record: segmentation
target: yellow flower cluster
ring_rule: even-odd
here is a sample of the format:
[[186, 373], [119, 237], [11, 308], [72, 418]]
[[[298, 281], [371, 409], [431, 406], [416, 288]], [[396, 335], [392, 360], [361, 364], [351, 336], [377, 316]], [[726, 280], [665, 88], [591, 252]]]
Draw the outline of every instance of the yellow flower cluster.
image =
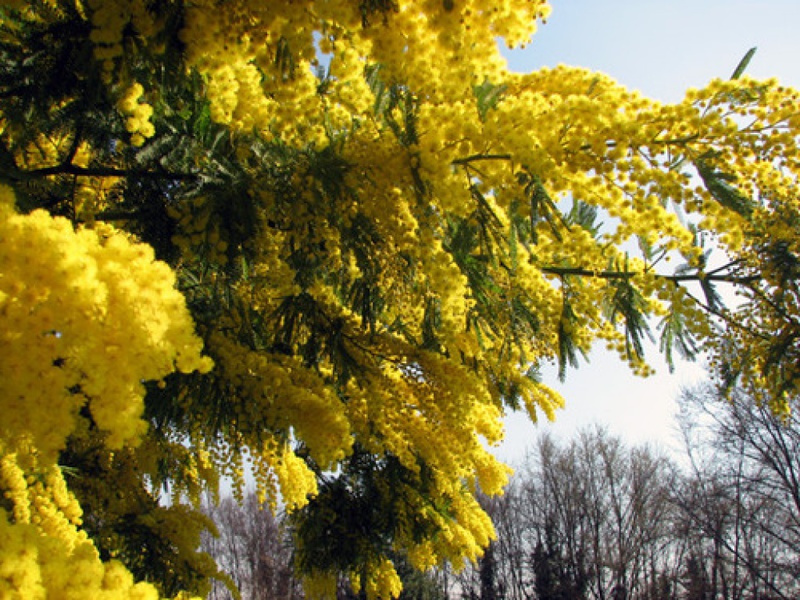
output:
[[[0, 347], [4, 360], [0, 399], [5, 416], [0, 431], [0, 490], [9, 509], [0, 515], [0, 596], [11, 598], [44, 598], [55, 597], [158, 598], [155, 587], [137, 583], [119, 562], [102, 563], [96, 549], [80, 528], [81, 510], [53, 461], [81, 419], [77, 411], [89, 402], [93, 418], [111, 433], [116, 445], [124, 440], [136, 443], [144, 424], [139, 420], [144, 376], [161, 377], [173, 370], [176, 358], [185, 367], [204, 366], [199, 357], [199, 343], [181, 298], [174, 289], [174, 277], [161, 265], [151, 269], [152, 253], [142, 252], [123, 235], [107, 227], [75, 232], [67, 219], [54, 219], [41, 210], [23, 216], [16, 213], [11, 192], [5, 187], [0, 194], [0, 317], [2, 328]], [[61, 165], [74, 143], [68, 134], [40, 135], [16, 156], [19, 165], [30, 170]], [[74, 182], [73, 208], [77, 220], [91, 220], [105, 204], [107, 194], [120, 181], [116, 178], [77, 177]], [[118, 382], [112, 372], [117, 359], [106, 351], [125, 351], [131, 326], [134, 362], [141, 364]], [[132, 258], [143, 280], [130, 280], [135, 285], [148, 278], [153, 301], [139, 304], [136, 289], [125, 287], [125, 264]], [[171, 310], [178, 319], [172, 328], [177, 346], [166, 340], [152, 314], [167, 318]], [[82, 142], [71, 157], [72, 164], [87, 168], [92, 150]], [[109, 336], [97, 347], [83, 337], [108, 327]], [[156, 305], [161, 297], [166, 301], [164, 314]], [[164, 359], [170, 366], [164, 371], [159, 361]]]
[[289, 140], [301, 133], [306, 138], [324, 135], [321, 126], [309, 130], [306, 118], [297, 119], [299, 115], [313, 115], [319, 112], [320, 104], [316, 96], [317, 80], [310, 66], [314, 53], [312, 30], [308, 23], [308, 12], [303, 4], [291, 5], [280, 2], [264, 3], [247, 0], [227, 3], [198, 2], [187, 9], [185, 27], [181, 34], [182, 41], [186, 44], [188, 64], [207, 76], [212, 119], [243, 130], [257, 129], [263, 133], [280, 132]]
[[229, 410], [237, 415], [237, 431], [235, 439], [226, 439], [220, 444], [216, 435], [204, 440], [202, 430], [196, 437], [198, 447], [209, 447], [204, 453], [216, 468], [232, 477], [239, 487], [244, 484], [242, 464], [248, 462], [262, 501], [275, 507], [280, 497], [287, 506], [302, 507], [317, 491], [315, 475], [290, 447], [289, 440], [270, 435], [269, 431], [293, 431], [317, 464], [332, 467], [349, 452], [352, 440], [342, 404], [320, 375], [292, 358], [253, 351], [216, 332], [208, 341], [208, 349], [216, 358], [216, 374], [231, 385], [226, 400]]
[[[377, 600], [383, 598], [394, 598], [399, 596], [403, 588], [402, 584], [393, 564], [388, 560], [383, 560], [378, 564], [371, 567], [366, 582], [365, 587], [366, 595], [369, 600]], [[360, 586], [356, 584], [353, 591], [357, 593], [361, 590]]]
[[267, 503], [273, 511], [277, 509], [278, 499], [280, 497], [288, 510], [294, 510], [305, 506], [310, 498], [317, 494], [317, 486], [316, 477], [303, 460], [297, 456], [287, 443], [280, 443], [275, 440], [264, 444], [260, 453], [255, 456], [254, 471], [257, 492], [260, 503]]
[[295, 358], [249, 350], [244, 346], [236, 345], [221, 335], [215, 333], [209, 341], [209, 350], [214, 352], [217, 358], [218, 367], [227, 379], [241, 390], [241, 398], [233, 397], [229, 399], [235, 407], [237, 400], [242, 402], [240, 432], [248, 435], [248, 417], [253, 420], [253, 426], [258, 427], [257, 422], [267, 421], [276, 430], [287, 430], [292, 427], [320, 465], [331, 466], [348, 452], [351, 441], [349, 428], [341, 402], [320, 373], [302, 366], [302, 362]]
[[134, 32], [141, 40], [146, 42], [158, 30], [158, 24], [155, 16], [149, 11], [146, 0], [86, 0], [78, 5], [83, 4], [85, 10], [90, 16], [91, 23], [93, 28], [89, 38], [94, 44], [94, 53], [96, 58], [103, 62], [103, 67], [106, 72], [112, 72], [115, 67], [115, 60], [124, 55], [123, 43], [126, 30]]
[[[497, 51], [495, 39], [500, 36], [511, 47], [526, 43], [535, 30], [537, 21], [547, 15], [550, 9], [544, 0], [530, 0], [524, 3], [502, 2], [486, 6], [482, 0], [454, 3], [428, 3], [422, 11], [417, 2], [398, 2], [397, 10], [365, 17], [357, 4], [344, 0], [329, 2], [267, 3], [244, 0], [219, 5], [200, 1], [189, 8], [181, 37], [188, 50], [188, 64], [207, 76], [213, 119], [246, 130], [255, 128], [264, 133], [279, 133], [285, 141], [293, 140], [307, 144], [324, 142], [325, 119], [336, 128], [349, 126], [351, 120], [365, 117], [371, 104], [363, 79], [359, 77], [367, 61], [380, 64], [387, 79], [406, 83], [416, 91], [441, 99], [470, 95], [463, 82], [479, 84], [486, 79], [497, 79], [505, 64]], [[318, 94], [318, 82], [311, 68], [317, 63], [317, 50], [330, 55], [332, 82], [323, 101]]]
[[87, 597], [111, 600], [125, 599], [136, 600], [156, 600], [160, 597], [155, 587], [145, 582], [134, 583], [132, 575], [117, 561], [101, 562], [94, 546], [86, 539], [69, 551], [62, 540], [41, 535], [34, 525], [9, 522], [4, 510], [0, 510], [0, 595], [11, 600], [35, 600], [58, 597], [68, 598]]
[[15, 451], [0, 440], [0, 488], [11, 508], [11, 513], [0, 507], [0, 597], [21, 600], [32, 600], [59, 597], [67, 598], [88, 597], [112, 599], [126, 598], [132, 600], [157, 600], [159, 595], [152, 585], [145, 583], [135, 583], [131, 574], [117, 561], [102, 563], [95, 547], [80, 528], [81, 509], [69, 491], [59, 468], [54, 465], [41, 465], [30, 448], [18, 447]]
[[166, 265], [154, 261], [152, 250], [109, 228], [75, 231], [69, 222], [38, 210], [26, 215], [16, 213], [12, 191], [2, 187], [0, 195], [0, 351], [4, 359], [0, 368], [0, 406], [4, 415], [0, 428], [0, 487], [12, 510], [0, 514], [0, 596], [14, 598], [69, 597], [70, 592], [102, 598], [156, 598], [154, 587], [134, 583], [131, 575], [119, 563], [101, 563], [96, 549], [79, 527], [81, 510], [68, 488], [55, 461], [68, 436], [78, 427], [80, 409], [86, 406], [111, 447], [137, 443], [146, 426], [140, 418], [143, 407], [144, 381], [160, 379], [175, 370], [208, 372], [213, 363], [200, 355], [202, 343], [196, 336], [183, 298], [174, 288], [174, 275]]
[[217, 220], [211, 220], [212, 213], [208, 197], [203, 196], [187, 201], [176, 207], [169, 207], [169, 216], [177, 222], [178, 232], [173, 236], [172, 241], [184, 254], [187, 258], [194, 257], [201, 257], [220, 265], [226, 264], [228, 244]]
[[39, 211], [26, 215], [15, 214], [12, 193], [6, 188], [0, 191], [0, 266], [0, 317], [3, 324], [0, 342], [5, 359], [0, 367], [4, 418], [0, 430], [5, 440], [28, 436], [44, 457], [52, 458], [72, 429], [79, 408], [87, 403], [98, 426], [109, 432], [109, 444], [114, 447], [136, 439], [145, 428], [140, 419], [144, 380], [158, 380], [176, 368], [183, 371], [210, 370], [211, 361], [200, 357], [201, 341], [194, 336], [192, 322], [182, 297], [174, 288], [174, 276], [166, 265], [154, 261], [152, 250], [111, 231], [104, 240], [93, 230], [74, 231], [70, 223]]
[[125, 125], [126, 129], [131, 135], [130, 141], [133, 146], [142, 146], [146, 139], [156, 134], [153, 123], [149, 120], [153, 113], [153, 108], [150, 104], [140, 101], [144, 93], [144, 87], [137, 82], [133, 82], [121, 95], [117, 103], [117, 108], [121, 115], [126, 118]]

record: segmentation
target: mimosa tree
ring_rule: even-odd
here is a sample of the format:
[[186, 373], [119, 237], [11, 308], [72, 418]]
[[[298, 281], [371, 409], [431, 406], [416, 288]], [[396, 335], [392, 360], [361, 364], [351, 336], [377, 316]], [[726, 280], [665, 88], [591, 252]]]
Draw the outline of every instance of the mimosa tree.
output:
[[[240, 490], [249, 471], [263, 500], [292, 510], [300, 551], [296, 562], [310, 595], [326, 595], [342, 576], [372, 597], [394, 597], [401, 589], [391, 558], [400, 555], [418, 569], [476, 558], [494, 535], [474, 493], [500, 494], [510, 471], [491, 454], [508, 410], [552, 418], [563, 400], [537, 376], [540, 365], [555, 361], [563, 374], [598, 342], [610, 347], [641, 376], [651, 372], [641, 349], [654, 324], [666, 357], [706, 350], [727, 382], [743, 376], [776, 411], [788, 410], [800, 375], [798, 154], [798, 94], [773, 82], [740, 77], [712, 82], [677, 105], [663, 105], [624, 88], [602, 74], [565, 66], [523, 74], [509, 72], [496, 44], [525, 45], [549, 9], [542, 0], [317, 0], [41, 0], [4, 3], [0, 13], [0, 393], [0, 517], [0, 595], [29, 598], [65, 593], [139, 597], [203, 591], [215, 567], [194, 549], [205, 522], [192, 507], [203, 490], [216, 491], [223, 476]], [[723, 283], [741, 292], [741, 302], [726, 309], [717, 290]], [[710, 267], [709, 250], [726, 259]]]

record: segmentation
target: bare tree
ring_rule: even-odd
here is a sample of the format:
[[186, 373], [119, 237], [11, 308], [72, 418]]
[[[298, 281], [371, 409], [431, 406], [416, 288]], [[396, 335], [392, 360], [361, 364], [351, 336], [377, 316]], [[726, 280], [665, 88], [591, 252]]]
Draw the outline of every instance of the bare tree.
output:
[[673, 515], [668, 491], [674, 486], [675, 470], [669, 461], [649, 448], [630, 448], [604, 430], [597, 428], [583, 432], [568, 444], [560, 444], [548, 435], [540, 437], [533, 453], [527, 460], [504, 497], [495, 500], [490, 509], [498, 534], [494, 555], [497, 576], [507, 599], [572, 600], [587, 598], [615, 600], [670, 598], [671, 583], [678, 569], [669, 536]]
[[[203, 549], [215, 559], [221, 569], [229, 575], [240, 592], [242, 600], [295, 600], [303, 597], [300, 585], [293, 575], [292, 562], [292, 545], [287, 528], [282, 519], [273, 515], [270, 509], [260, 504], [254, 492], [246, 495], [242, 504], [227, 496], [218, 505], [206, 504], [206, 511], [216, 524], [220, 535], [216, 537], [209, 535], [203, 538]], [[210, 600], [226, 600], [232, 596], [229, 590], [222, 585], [215, 585], [210, 596]]]
[[712, 386], [684, 392], [681, 399], [681, 423], [692, 472], [675, 497], [685, 521], [683, 530], [690, 533], [686, 541], [691, 548], [691, 585], [696, 589], [705, 588], [709, 597], [729, 599], [796, 598], [800, 592], [800, 422], [795, 415], [777, 416], [767, 407], [737, 390], [724, 397]]

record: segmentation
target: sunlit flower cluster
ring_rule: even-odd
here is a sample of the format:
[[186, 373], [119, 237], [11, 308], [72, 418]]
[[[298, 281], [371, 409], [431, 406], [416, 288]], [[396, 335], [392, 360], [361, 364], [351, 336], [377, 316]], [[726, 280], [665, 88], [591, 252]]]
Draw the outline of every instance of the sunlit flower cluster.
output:
[[3, 187], [0, 200], [0, 353], [4, 358], [0, 371], [0, 399], [4, 416], [0, 430], [0, 489], [13, 508], [0, 519], [4, 539], [0, 585], [4, 596], [24, 598], [52, 597], [73, 588], [98, 597], [155, 598], [155, 588], [135, 582], [119, 563], [102, 564], [93, 544], [79, 528], [81, 511], [56, 465], [57, 454], [82, 419], [78, 411], [86, 406], [111, 447], [136, 443], [146, 428], [141, 419], [144, 380], [159, 379], [176, 369], [209, 371], [211, 360], [199, 356], [203, 345], [196, 335], [183, 298], [174, 288], [174, 276], [167, 266], [154, 261], [152, 251], [110, 228], [75, 231], [67, 219], [55, 218], [40, 210], [26, 215], [16, 213], [12, 191]]
[[[317, 80], [310, 66], [314, 56], [312, 28], [305, 2], [290, 6], [283, 3], [234, 2], [221, 5], [202, 2], [187, 8], [186, 24], [181, 34], [182, 41], [187, 45], [187, 62], [208, 78], [208, 95], [213, 119], [239, 129], [283, 133], [290, 139], [300, 135], [315, 137], [323, 134], [318, 122], [313, 126], [309, 122], [320, 109], [317, 93]], [[309, 116], [298, 120], [298, 115]]]
[[132, 575], [118, 561], [102, 562], [95, 547], [80, 528], [81, 510], [76, 500], [68, 490], [60, 469], [54, 465], [41, 465], [30, 448], [18, 447], [14, 450], [0, 441], [0, 488], [4, 493], [6, 506], [10, 505], [10, 512], [0, 507], [0, 596], [22, 600], [61, 597], [72, 597], [76, 594], [106, 599], [156, 600], [159, 596], [155, 587], [146, 583], [135, 583]]
[[46, 458], [62, 446], [80, 407], [88, 403], [98, 425], [109, 432], [111, 446], [136, 439], [144, 429], [139, 417], [142, 409], [143, 380], [159, 379], [176, 368], [186, 371], [210, 369], [210, 360], [200, 358], [201, 342], [193, 335], [193, 326], [182, 297], [174, 288], [174, 278], [167, 266], [154, 261], [151, 249], [133, 243], [113, 232], [103, 240], [93, 230], [74, 231], [68, 221], [37, 212], [25, 216], [14, 214], [13, 197], [6, 187], [1, 203], [3, 233], [0, 260], [4, 271], [0, 282], [3, 355], [7, 357], [2, 367], [4, 414], [2, 432], [5, 439], [28, 435]]

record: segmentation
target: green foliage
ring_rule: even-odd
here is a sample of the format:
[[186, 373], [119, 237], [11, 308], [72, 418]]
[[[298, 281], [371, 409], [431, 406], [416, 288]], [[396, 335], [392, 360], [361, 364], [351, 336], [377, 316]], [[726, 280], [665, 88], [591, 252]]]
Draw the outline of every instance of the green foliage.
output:
[[739, 79], [745, 72], [757, 50], [757, 48], [753, 47], [745, 54], [731, 75], [731, 79]]

